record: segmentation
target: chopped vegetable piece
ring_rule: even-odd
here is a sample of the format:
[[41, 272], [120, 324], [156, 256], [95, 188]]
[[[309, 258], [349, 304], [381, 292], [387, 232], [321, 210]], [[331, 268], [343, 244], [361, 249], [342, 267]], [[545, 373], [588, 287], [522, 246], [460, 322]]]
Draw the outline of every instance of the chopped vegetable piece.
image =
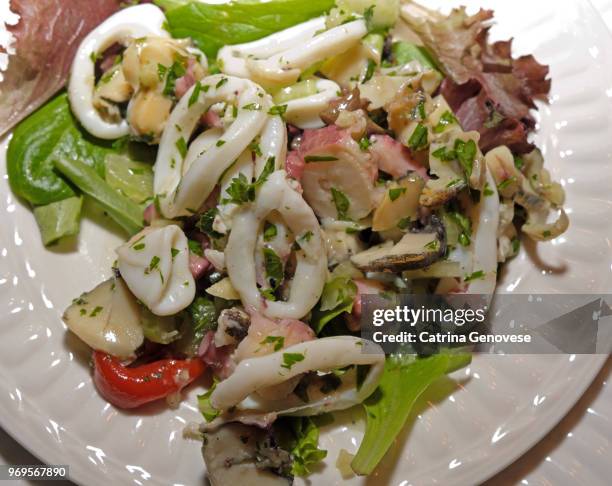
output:
[[39, 227], [43, 244], [47, 246], [57, 242], [60, 238], [77, 234], [79, 230], [79, 220], [81, 212], [83, 197], [71, 197], [66, 199], [34, 208], [34, 216]]
[[66, 177], [70, 180], [83, 192], [97, 201], [115, 221], [125, 229], [130, 235], [138, 232], [143, 226], [143, 213], [141, 208], [132, 201], [116, 192], [111, 186], [98, 175], [94, 169], [79, 161], [74, 159], [64, 158], [54, 161], [55, 167]]

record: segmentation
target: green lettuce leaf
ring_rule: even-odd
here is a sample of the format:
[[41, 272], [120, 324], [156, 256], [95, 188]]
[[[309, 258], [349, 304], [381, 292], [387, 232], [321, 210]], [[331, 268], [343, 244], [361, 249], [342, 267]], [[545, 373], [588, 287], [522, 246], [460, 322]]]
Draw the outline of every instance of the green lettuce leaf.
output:
[[352, 310], [354, 299], [357, 293], [357, 286], [349, 276], [339, 276], [334, 278], [326, 283], [318, 306], [313, 310], [313, 314], [310, 325], [318, 335], [327, 324], [337, 317], [346, 312], [350, 313]]
[[418, 397], [435, 381], [446, 374], [468, 365], [471, 361], [471, 355], [445, 353], [425, 358], [418, 358], [412, 355], [393, 354], [387, 358], [383, 375], [377, 389], [363, 404], [366, 414], [366, 431], [358, 452], [350, 465], [355, 473], [361, 475], [369, 475], [379, 463], [402, 429]]
[[75, 235], [79, 232], [79, 220], [82, 206], [83, 198], [78, 196], [74, 196], [63, 200], [34, 208], [34, 215], [40, 230], [42, 241], [45, 246], [53, 244], [63, 237]]
[[238, 44], [256, 40], [326, 13], [334, 6], [334, 0], [273, 0], [266, 2], [234, 2], [227, 4], [206, 4], [195, 1], [184, 4], [180, 1], [158, 0], [157, 4], [170, 9], [166, 11], [167, 29], [174, 38], [191, 37], [202, 51], [211, 59], [215, 58], [218, 50], [225, 45]]
[[319, 428], [311, 418], [305, 417], [296, 417], [291, 419], [291, 428], [294, 438], [290, 451], [293, 462], [291, 472], [293, 476], [307, 476], [310, 472], [310, 468], [315, 464], [323, 460], [327, 455], [327, 451], [318, 448]]
[[109, 142], [93, 138], [80, 129], [70, 110], [67, 95], [64, 93], [57, 96], [19, 124], [15, 129], [7, 151], [7, 167], [9, 182], [14, 193], [35, 205], [44, 205], [75, 196], [75, 191], [54, 169], [54, 161], [60, 158], [75, 159], [92, 168], [98, 176], [104, 177], [104, 159], [112, 148]]

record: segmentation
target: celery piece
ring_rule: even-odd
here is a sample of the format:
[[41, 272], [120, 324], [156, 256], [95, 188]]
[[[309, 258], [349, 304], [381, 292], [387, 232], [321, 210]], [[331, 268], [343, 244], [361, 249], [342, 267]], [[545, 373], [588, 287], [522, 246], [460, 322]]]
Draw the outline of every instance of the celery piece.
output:
[[77, 160], [71, 160], [66, 158], [62, 158], [54, 161], [55, 168], [83, 192], [98, 202], [111, 217], [131, 235], [139, 231], [143, 226], [143, 213], [142, 208], [126, 197], [120, 194], [98, 175], [94, 169]]
[[276, 105], [284, 104], [292, 100], [308, 97], [317, 93], [316, 80], [308, 79], [286, 87], [282, 88], [275, 93], [274, 94], [273, 99]]
[[143, 162], [134, 161], [125, 155], [115, 154], [109, 154], [106, 158], [106, 170], [105, 177], [106, 181], [109, 185], [137, 203], [141, 203], [153, 196], [153, 173], [151, 165]]
[[77, 234], [79, 230], [79, 220], [82, 207], [83, 198], [80, 196], [75, 196], [45, 205], [35, 207], [33, 212], [37, 223], [39, 227], [43, 244], [47, 246], [57, 242], [60, 238]]

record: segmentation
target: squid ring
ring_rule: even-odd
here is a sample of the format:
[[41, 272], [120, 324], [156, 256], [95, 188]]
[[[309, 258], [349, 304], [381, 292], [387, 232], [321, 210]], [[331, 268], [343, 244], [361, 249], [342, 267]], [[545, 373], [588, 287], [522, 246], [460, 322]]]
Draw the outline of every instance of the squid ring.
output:
[[287, 45], [301, 45], [314, 37], [317, 32], [325, 29], [325, 17], [319, 17], [278, 32], [264, 38], [251, 42], [237, 45], [225, 46], [219, 50], [218, 57], [223, 72], [230, 75], [246, 78], [250, 77], [250, 72], [246, 62], [246, 57], [262, 58], [266, 58], [284, 51]]
[[189, 254], [187, 237], [177, 225], [170, 225], [160, 228], [147, 227], [122, 246], [117, 249], [118, 261], [118, 267], [125, 282], [134, 295], [148, 307], [154, 314], [162, 316], [175, 314], [187, 307], [192, 301], [195, 295], [195, 282], [189, 268]]
[[93, 105], [93, 95], [95, 79], [95, 67], [92, 54], [96, 55], [102, 52], [114, 44], [123, 42], [128, 38], [136, 38], [150, 36], [169, 37], [168, 33], [162, 28], [165, 18], [164, 14], [159, 8], [148, 4], [131, 7], [121, 10], [109, 18], [87, 35], [80, 45], [72, 65], [68, 89], [68, 94], [72, 110], [87, 131], [98, 138], [107, 139], [115, 139], [128, 135], [129, 127], [126, 120], [116, 123], [109, 123], [103, 119]]
[[[289, 318], [300, 319], [310, 311], [320, 298], [326, 278], [327, 262], [318, 221], [312, 210], [297, 191], [290, 186], [284, 171], [277, 171], [270, 175], [261, 188], [253, 204], [240, 210], [234, 217], [231, 231], [225, 252], [227, 269], [232, 284], [246, 305], [271, 318]], [[300, 250], [296, 252], [297, 265], [288, 301], [266, 301], [256, 286], [255, 259], [255, 251], [258, 235], [266, 217], [275, 209], [282, 216], [287, 227], [292, 231], [300, 245]]]
[[[181, 99], [171, 113], [161, 139], [155, 166], [154, 189], [160, 200], [160, 208], [165, 217], [171, 218], [188, 215], [199, 208], [212, 191], [222, 175], [248, 146], [255, 137], [261, 132], [269, 118], [268, 111], [271, 105], [271, 99], [261, 87], [251, 81], [223, 75], [214, 75], [203, 79], [200, 83], [193, 86]], [[186, 158], [187, 144], [200, 118], [209, 108], [218, 103], [237, 103], [237, 116], [230, 126], [214, 145], [194, 158]]]
[[338, 97], [340, 90], [340, 86], [333, 81], [316, 78], [315, 83], [317, 93], [301, 98], [293, 99], [287, 102], [287, 109], [285, 113], [285, 118], [287, 122], [301, 129], [310, 129], [323, 128], [325, 124], [320, 117], [320, 113], [328, 107], [330, 101]]
[[[338, 26], [317, 34], [320, 29], [325, 27], [322, 19], [315, 19], [304, 24], [277, 33], [255, 42], [223, 48], [219, 53], [219, 58], [223, 67], [223, 71], [229, 74], [251, 77], [265, 84], [290, 84], [295, 82], [303, 70], [322, 60], [346, 51], [367, 34], [367, 28], [364, 20], [360, 19]], [[296, 46], [283, 50], [282, 45], [289, 45]], [[323, 26], [318, 29], [313, 30], [315, 26]]]
[[[361, 402], [375, 390], [384, 367], [385, 355], [378, 344], [351, 336], [337, 336], [303, 342], [274, 353], [241, 361], [237, 366], [233, 374], [223, 381], [217, 384], [211, 395], [211, 405], [218, 410], [225, 410], [235, 407], [239, 410], [246, 410], [266, 413], [271, 412], [294, 415], [316, 415], [328, 411], [345, 409]], [[259, 390], [279, 384], [309, 371], [328, 371], [354, 365], [371, 365], [370, 370], [358, 390], [353, 376], [348, 372], [340, 378], [342, 383], [335, 391], [305, 403], [296, 396], [277, 400], [267, 400], [251, 395]], [[289, 366], [285, 363], [284, 354], [304, 356], [302, 360]]]

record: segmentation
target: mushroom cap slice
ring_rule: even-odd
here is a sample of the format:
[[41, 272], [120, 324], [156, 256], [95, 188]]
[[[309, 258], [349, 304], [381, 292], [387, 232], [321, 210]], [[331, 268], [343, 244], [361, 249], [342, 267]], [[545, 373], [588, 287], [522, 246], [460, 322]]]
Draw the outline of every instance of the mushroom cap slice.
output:
[[397, 244], [393, 245], [388, 243], [371, 248], [352, 257], [351, 262], [364, 272], [398, 272], [408, 270], [422, 269], [431, 265], [442, 258], [446, 252], [446, 240], [444, 228], [437, 218], [432, 218], [432, 223], [422, 231], [418, 232], [407, 233]]
[[[230, 423], [205, 434], [203, 443], [202, 452], [211, 486], [224, 486], [242, 484], [247, 484], [251, 486], [289, 486], [292, 482], [291, 478], [280, 476], [270, 469], [259, 467], [257, 463], [259, 458], [261, 445], [266, 443], [267, 431], [258, 428], [237, 423]], [[278, 450], [286, 455], [286, 462], [290, 461], [288, 452]]]

